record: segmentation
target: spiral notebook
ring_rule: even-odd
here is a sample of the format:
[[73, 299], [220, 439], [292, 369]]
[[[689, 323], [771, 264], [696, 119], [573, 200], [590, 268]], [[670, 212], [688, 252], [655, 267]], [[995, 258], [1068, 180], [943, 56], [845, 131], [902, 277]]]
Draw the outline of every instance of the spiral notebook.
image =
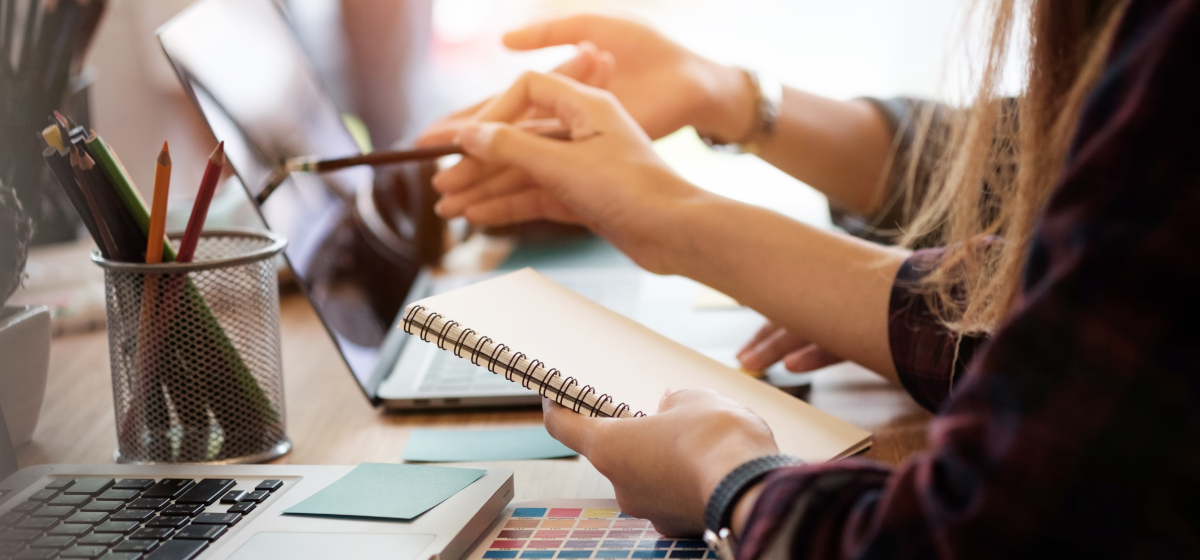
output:
[[653, 414], [666, 388], [710, 388], [749, 407], [770, 424], [782, 452], [793, 454], [807, 462], [819, 462], [849, 456], [870, 446], [871, 434], [824, 412], [765, 383], [745, 375], [673, 341], [624, 316], [613, 312], [528, 268], [415, 302], [406, 307], [401, 327], [409, 333], [554, 400], [576, 412], [596, 416], [628, 418]]

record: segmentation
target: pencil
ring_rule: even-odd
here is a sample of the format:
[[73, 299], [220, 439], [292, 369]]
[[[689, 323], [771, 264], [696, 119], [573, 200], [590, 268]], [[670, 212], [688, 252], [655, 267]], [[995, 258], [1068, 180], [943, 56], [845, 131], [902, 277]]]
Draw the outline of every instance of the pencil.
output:
[[80, 156], [80, 151], [77, 147], [71, 151], [70, 161], [78, 186], [82, 193], [90, 212], [94, 217], [104, 250], [107, 254], [106, 258], [114, 259], [119, 258], [118, 249], [96, 199], [96, 195], [92, 191], [91, 185], [85, 174]]
[[69, 150], [58, 150], [49, 145], [43, 152], [43, 156], [78, 215], [97, 246], [101, 248], [102, 253], [105, 258], [115, 258], [104, 244], [103, 237], [97, 224], [95, 216], [78, 184], [70, 163]]
[[210, 205], [224, 164], [224, 143], [220, 142], [210, 157], [182, 240], [176, 261], [182, 263], [187, 263], [192, 261], [207, 214]]
[[167, 206], [167, 202], [172, 164], [169, 152], [168, 144], [165, 140], [157, 160], [151, 213], [146, 254], [146, 263], [153, 264], [162, 262], [163, 246], [160, 240], [164, 237]]

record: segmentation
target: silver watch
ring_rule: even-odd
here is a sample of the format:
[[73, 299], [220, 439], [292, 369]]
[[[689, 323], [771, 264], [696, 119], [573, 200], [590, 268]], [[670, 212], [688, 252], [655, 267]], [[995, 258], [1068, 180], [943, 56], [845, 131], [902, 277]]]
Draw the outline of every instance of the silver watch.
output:
[[770, 75], [743, 68], [742, 70], [755, 92], [754, 119], [751, 129], [747, 136], [737, 141], [728, 141], [708, 136], [701, 135], [701, 139], [712, 149], [726, 153], [743, 153], [758, 154], [762, 142], [772, 137], [777, 128], [782, 105], [783, 89], [782, 83]]

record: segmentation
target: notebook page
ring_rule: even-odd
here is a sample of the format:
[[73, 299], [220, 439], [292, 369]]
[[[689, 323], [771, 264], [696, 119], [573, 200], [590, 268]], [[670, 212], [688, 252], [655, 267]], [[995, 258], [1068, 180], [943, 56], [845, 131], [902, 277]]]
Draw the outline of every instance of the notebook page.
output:
[[781, 450], [809, 462], [818, 462], [850, 455], [870, 445], [870, 434], [760, 381], [751, 378], [675, 342], [548, 279], [530, 268], [427, 298], [416, 303], [544, 363], [579, 381], [580, 385], [593, 385], [597, 391], [648, 415], [656, 413], [659, 400], [667, 388], [710, 388], [751, 408], [771, 426]]

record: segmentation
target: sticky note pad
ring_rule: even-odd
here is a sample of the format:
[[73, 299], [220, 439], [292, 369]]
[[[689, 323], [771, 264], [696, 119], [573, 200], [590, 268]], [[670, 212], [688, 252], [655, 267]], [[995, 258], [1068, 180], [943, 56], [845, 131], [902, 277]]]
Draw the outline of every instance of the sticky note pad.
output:
[[575, 452], [550, 437], [544, 427], [491, 430], [443, 430], [413, 429], [403, 454], [403, 460], [419, 462], [452, 462], [544, 459], [577, 456]]
[[457, 493], [485, 474], [485, 470], [475, 469], [413, 465], [365, 463], [358, 466], [345, 476], [284, 512], [290, 514], [343, 517], [360, 517], [405, 520], [411, 520]]

